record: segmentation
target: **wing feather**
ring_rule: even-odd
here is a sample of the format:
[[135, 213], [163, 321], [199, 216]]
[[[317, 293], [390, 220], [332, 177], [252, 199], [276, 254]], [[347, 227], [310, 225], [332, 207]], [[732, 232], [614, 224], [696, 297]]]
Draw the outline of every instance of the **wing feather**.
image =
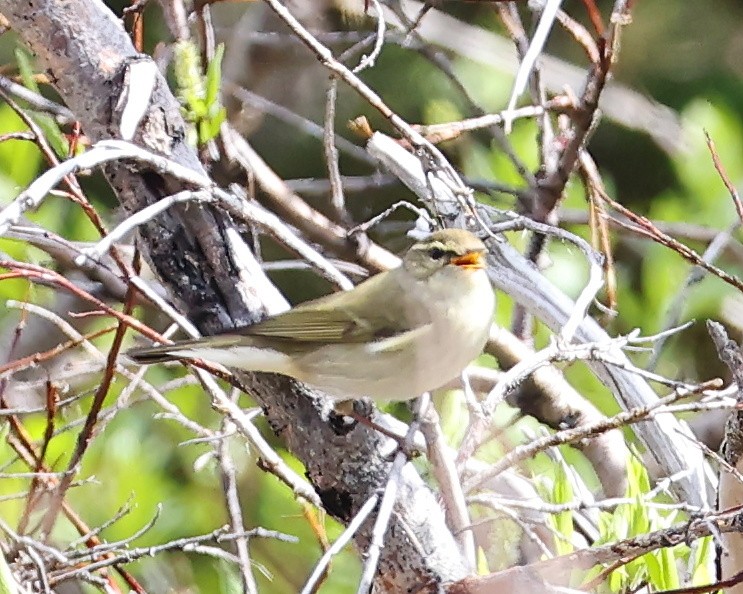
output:
[[390, 286], [395, 287], [397, 270], [393, 270], [368, 279], [350, 292], [332, 294], [300, 305], [286, 312], [238, 330], [239, 334], [294, 343], [361, 343], [397, 335], [420, 325], [421, 320], [414, 320], [405, 304], [393, 298], [399, 291], [390, 291]]
[[395, 331], [389, 319], [384, 316], [376, 316], [371, 319], [367, 316], [363, 319], [346, 309], [329, 310], [315, 309], [295, 309], [239, 330], [240, 334], [290, 341], [334, 343], [353, 343], [366, 342], [378, 338], [395, 335]]
[[397, 353], [403, 351], [409, 347], [413, 341], [419, 340], [426, 337], [430, 332], [432, 327], [430, 323], [416, 328], [405, 331], [389, 337], [386, 337], [372, 343], [369, 348], [369, 351], [375, 353]]

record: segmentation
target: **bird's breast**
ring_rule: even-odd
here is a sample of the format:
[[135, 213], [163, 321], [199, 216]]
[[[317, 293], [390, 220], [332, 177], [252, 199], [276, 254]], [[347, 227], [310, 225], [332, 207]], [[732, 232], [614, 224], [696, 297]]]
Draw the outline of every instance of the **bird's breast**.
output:
[[456, 303], [448, 304], [441, 302], [437, 305], [443, 310], [432, 314], [432, 318], [440, 321], [435, 324], [435, 340], [431, 347], [443, 368], [441, 374], [446, 376], [439, 386], [456, 376], [475, 358], [481, 353], [487, 339], [492, 321], [494, 305], [494, 296], [486, 276], [485, 282], [475, 283], [471, 289], [458, 297]]
[[484, 271], [477, 271], [466, 279], [472, 283], [463, 287], [458, 277], [452, 285], [442, 284], [437, 292], [424, 302], [406, 303], [404, 307], [415, 307], [416, 311], [402, 312], [410, 320], [427, 320], [405, 333], [367, 343], [337, 344], [326, 346], [302, 356], [299, 362], [300, 373], [295, 376], [326, 391], [337, 398], [369, 397], [380, 400], [402, 400], [414, 398], [425, 392], [438, 388], [459, 375], [466, 366], [481, 353], [491, 325], [494, 303], [493, 293]]

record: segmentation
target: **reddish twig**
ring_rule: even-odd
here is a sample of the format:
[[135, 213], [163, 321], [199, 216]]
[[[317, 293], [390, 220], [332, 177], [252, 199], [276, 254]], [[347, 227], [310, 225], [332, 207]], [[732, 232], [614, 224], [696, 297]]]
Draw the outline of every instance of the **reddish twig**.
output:
[[582, 0], [590, 20], [598, 36], [602, 38], [605, 34], [605, 28], [601, 14], [598, 8], [593, 0]]
[[[106, 367], [82, 429], [79, 433], [75, 449], [68, 464], [67, 471], [60, 481], [57, 489], [52, 497], [47, 511], [41, 523], [41, 538], [45, 539], [49, 536], [54, 525], [66, 493], [70, 486], [80, 466], [83, 457], [93, 437], [98, 417], [115, 375], [116, 362], [127, 327], [126, 323], [121, 320], [114, 336], [113, 342], [108, 354]], [[127, 316], [133, 308], [134, 287], [130, 285], [125, 300], [123, 315]]]
[[628, 225], [620, 220], [615, 221], [622, 226], [627, 226], [637, 233], [646, 236], [654, 241], [671, 249], [691, 263], [700, 267], [743, 292], [743, 283], [740, 279], [709, 263], [695, 251], [661, 231], [646, 217], [636, 214], [611, 198], [604, 191], [601, 196], [610, 206], [631, 221], [635, 225]]
[[[60, 163], [54, 151], [47, 141], [41, 128], [9, 95], [0, 88], [0, 96], [16, 113], [34, 135], [37, 145], [51, 167], [55, 167]], [[78, 204], [101, 236], [107, 235], [107, 230], [99, 214], [86, 198], [76, 178], [72, 173], [63, 178], [70, 191], [69, 197], [74, 203]], [[113, 247], [110, 252], [112, 258], [124, 274], [130, 274], [128, 267], [117, 250]], [[71, 150], [78, 140], [75, 140], [70, 146]]]
[[83, 343], [112, 332], [116, 328], [113, 326], [97, 330], [84, 335], [79, 340], [69, 340], [43, 352], [39, 352], [15, 360], [4, 365], [0, 365], [0, 376], [10, 372], [16, 372], [26, 368], [35, 366], [42, 362], [47, 361]]
[[13, 271], [8, 273], [0, 274], [0, 281], [15, 278], [25, 278], [43, 284], [52, 284], [82, 299], [91, 303], [126, 325], [154, 341], [162, 342], [166, 341], [160, 334], [130, 315], [120, 312], [109, 306], [86, 291], [80, 288], [63, 276], [56, 272], [37, 265], [7, 260], [0, 260], [0, 267]]
[[[55, 427], [54, 420], [56, 413], [56, 404], [58, 400], [58, 393], [56, 388], [52, 382], [47, 379], [46, 386], [46, 426], [41, 448], [37, 458], [35, 472], [38, 473], [42, 472], [49, 444], [53, 436]], [[35, 476], [32, 480], [28, 492], [25, 505], [18, 526], [18, 532], [21, 533], [25, 532], [27, 526], [32, 512], [39, 499], [37, 489], [40, 481], [39, 476]]]
[[709, 133], [705, 130], [704, 135], [705, 133], [706, 142], [712, 158], [714, 166], [730, 195], [733, 201], [739, 220], [743, 223], [743, 203], [737, 190], [727, 174], [725, 169], [717, 152], [714, 141], [710, 137]]
[[[47, 491], [55, 488], [58, 480], [50, 473], [50, 469], [44, 464], [39, 462], [39, 457], [35, 451], [31, 438], [17, 416], [13, 415], [9, 419], [10, 432], [6, 440], [19, 457], [30, 468], [39, 468], [39, 472], [46, 473], [44, 480]], [[63, 500], [61, 508], [67, 519], [81, 536], [90, 535], [85, 538], [85, 545], [90, 548], [100, 546], [102, 542], [76, 512], [71, 508], [67, 502]], [[131, 574], [121, 567], [115, 566], [117, 571], [131, 589], [139, 594], [147, 594], [144, 589]], [[114, 591], [119, 591], [118, 587], [114, 587]], [[112, 586], [116, 584], [111, 582]]]

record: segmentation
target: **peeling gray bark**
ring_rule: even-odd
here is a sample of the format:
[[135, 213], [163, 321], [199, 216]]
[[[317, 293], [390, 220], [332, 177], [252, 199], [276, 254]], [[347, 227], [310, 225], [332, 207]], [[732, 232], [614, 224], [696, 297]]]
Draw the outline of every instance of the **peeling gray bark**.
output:
[[[0, 9], [24, 43], [42, 60], [54, 85], [92, 142], [117, 137], [115, 105], [123, 83], [124, 64], [137, 55], [118, 19], [98, 0], [33, 0], [22, 3], [0, 0]], [[268, 305], [256, 279], [237, 274], [240, 266], [226, 246], [225, 232], [237, 229], [228, 214], [211, 205], [189, 204], [187, 208], [176, 206], [140, 230], [140, 244], [177, 308], [193, 321], [202, 333], [209, 334], [261, 319]], [[287, 378], [264, 374], [244, 375], [247, 387], [263, 406], [272, 428], [304, 465], [329, 514], [346, 523], [372, 494], [385, 484], [390, 464], [380, 452], [380, 435], [362, 426], [341, 434], [322, 418], [320, 395]], [[438, 504], [410, 464], [405, 469], [399, 497], [382, 554], [375, 590], [387, 592], [436, 592], [439, 584], [464, 578], [466, 568]], [[204, 172], [194, 149], [185, 143], [185, 126], [178, 107], [163, 78], [158, 75], [155, 92], [134, 141], [197, 171]], [[158, 172], [134, 163], [107, 166], [105, 173], [123, 208], [130, 213], [184, 188], [182, 184]], [[357, 537], [357, 545], [364, 551], [371, 527], [368, 521]]]

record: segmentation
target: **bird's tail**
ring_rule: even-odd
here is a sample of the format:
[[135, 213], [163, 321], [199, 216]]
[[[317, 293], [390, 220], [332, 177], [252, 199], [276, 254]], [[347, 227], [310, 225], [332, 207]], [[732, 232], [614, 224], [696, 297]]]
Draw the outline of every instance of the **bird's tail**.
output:
[[194, 357], [193, 351], [205, 348], [213, 348], [217, 349], [232, 346], [239, 339], [236, 335], [227, 335], [220, 336], [212, 336], [201, 338], [179, 341], [172, 344], [138, 348], [131, 349], [124, 354], [137, 364], [146, 365]]

